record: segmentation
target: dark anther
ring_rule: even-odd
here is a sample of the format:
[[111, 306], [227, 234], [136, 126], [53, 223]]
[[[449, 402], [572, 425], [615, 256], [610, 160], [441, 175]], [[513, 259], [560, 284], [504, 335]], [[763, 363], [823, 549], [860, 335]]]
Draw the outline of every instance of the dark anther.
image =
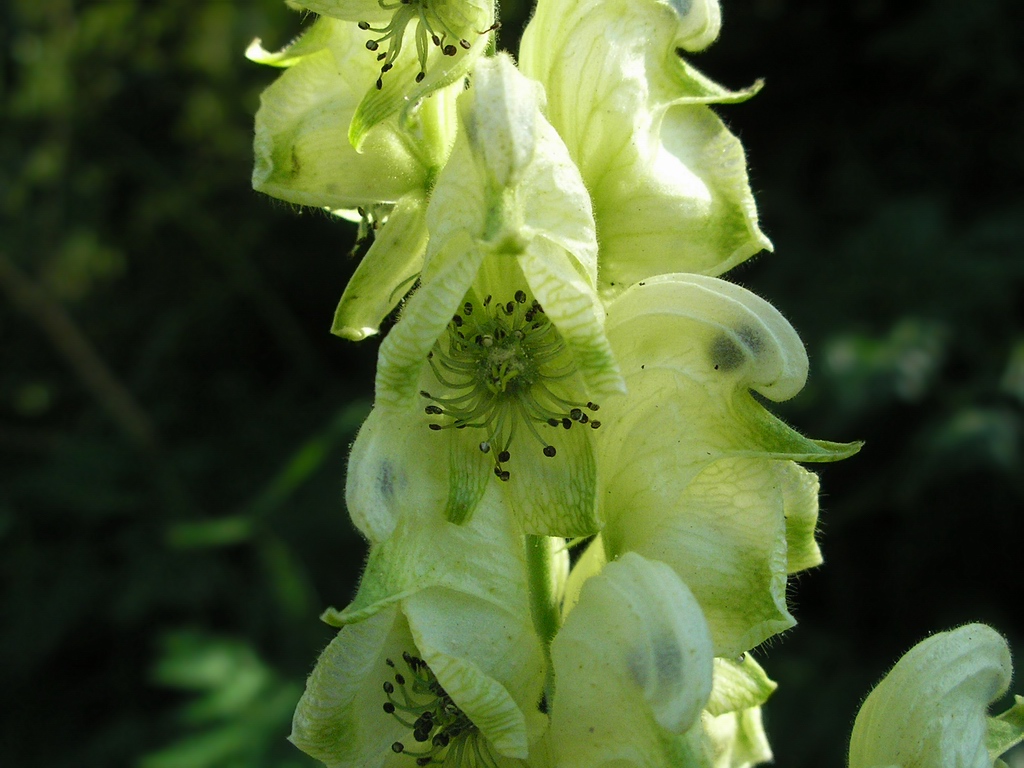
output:
[[501, 471], [498, 476], [501, 481], [505, 482], [509, 481], [510, 477], [510, 472], [506, 470], [507, 471]]
[[430, 738], [429, 729], [425, 730], [421, 729], [416, 729], [413, 733], [414, 740], [421, 743], [426, 741]]
[[417, 74], [415, 78], [415, 82], [419, 83], [422, 82], [425, 77], [425, 72], [422, 71]]
[[369, 29], [370, 28], [370, 24], [368, 22], [364, 21], [360, 21], [357, 25], [359, 29], [364, 30], [364, 31]]
[[385, 59], [387, 56], [387, 52], [383, 52], [377, 55], [376, 59], [377, 61], [381, 61]]
[[534, 317], [534, 310], [530, 309], [525, 312], [524, 317], [525, 321], [528, 323], [532, 321]]
[[365, 43], [365, 47], [371, 51], [376, 51], [379, 46], [377, 42], [372, 40], [370, 40]]
[[423, 397], [430, 399], [432, 399], [432, 396], [426, 391], [420, 391], [419, 394]]
[[432, 742], [433, 746], [441, 748], [447, 746], [449, 742], [449, 737], [443, 733], [439, 733], [433, 738]]
[[578, 408], [574, 408], [570, 410], [569, 415], [570, 418], [575, 421], [579, 421], [583, 415], [581, 410]]
[[547, 420], [548, 424], [553, 427], [557, 427], [560, 423], [558, 419], [557, 419], [553, 417]]
[[385, 702], [383, 705], [383, 711], [388, 714], [395, 714], [395, 705], [390, 702]]
[[492, 299], [492, 295], [488, 295], [484, 300], [483, 302], [483, 306], [485, 307], [489, 306], [490, 303]]
[[403, 651], [403, 659], [408, 666], [413, 666], [413, 661], [414, 657], [407, 651]]
[[441, 45], [441, 41], [439, 37], [435, 34], [436, 35], [432, 35], [432, 41], [434, 45], [439, 46]]
[[595, 411], [599, 410], [599, 405], [595, 403], [589, 401], [586, 405], [587, 408], [592, 411]]
[[428, 428], [435, 431], [439, 431], [442, 429], [442, 425], [434, 424], [433, 423], [428, 425]]
[[592, 429], [597, 429], [601, 426], [601, 422], [596, 420], [590, 422], [590, 425]]
[[443, 414], [443, 409], [438, 406], [434, 405], [430, 405], [425, 408], [425, 413], [432, 415], [439, 415]]
[[503, 463], [510, 461], [510, 453], [506, 450], [502, 451], [498, 454], [498, 462]]
[[580, 424], [585, 424], [589, 421], [589, 417], [585, 414], [581, 414], [578, 420]]
[[573, 422], [569, 418], [563, 417], [561, 421], [562, 426], [567, 430], [571, 428]]
[[513, 302], [509, 301], [505, 306], [505, 313], [508, 315], [512, 315], [514, 311], [514, 306]]
[[481, 452], [487, 454], [490, 450], [490, 445], [488, 441], [484, 441], [480, 443], [479, 448]]
[[382, 90], [383, 84], [382, 78], [378, 77], [377, 81], [376, 82], [376, 86], [377, 90]]
[[550, 457], [554, 457], [556, 454], [556, 450], [554, 446], [549, 445], [544, 447], [543, 452], [545, 456]]
[[474, 339], [474, 342], [479, 346], [483, 344], [483, 336], [478, 334]]
[[464, 314], [468, 316], [472, 314], [473, 310], [473, 306], [471, 302], [466, 302], [463, 308]]
[[393, 64], [388, 63], [388, 64], [383, 65], [381, 69], [381, 74], [386, 73], [392, 69], [393, 68]]
[[442, 53], [447, 56], [453, 56], [457, 54], [457, 49], [455, 45], [449, 44], [442, 48]]
[[386, 658], [386, 663], [389, 667], [394, 668], [394, 663], [390, 658]]
[[461, 316], [457, 315], [454, 315], [451, 322], [457, 327], [461, 327], [463, 323]]
[[462, 38], [459, 42], [459, 43], [461, 47], [467, 50], [471, 47], [470, 43], [466, 40]]
[[398, 753], [402, 753], [404, 750], [404, 745], [400, 742], [397, 741], [392, 744], [391, 748], [392, 748], [393, 752]]
[[525, 303], [527, 298], [525, 292], [519, 289], [514, 295], [515, 301], [520, 304]]
[[404, 676], [399, 673], [395, 675], [395, 680], [399, 685], [403, 685], [404, 686], [406, 681], [405, 680]]
[[386, 681], [383, 685], [383, 689], [387, 694], [391, 694], [395, 691], [392, 683]]
[[494, 473], [497, 477], [501, 478], [502, 472], [501, 468], [495, 465], [494, 469]]
[[423, 756], [425, 757], [420, 757], [416, 759], [417, 766], [426, 766], [433, 762], [433, 758], [429, 756]]

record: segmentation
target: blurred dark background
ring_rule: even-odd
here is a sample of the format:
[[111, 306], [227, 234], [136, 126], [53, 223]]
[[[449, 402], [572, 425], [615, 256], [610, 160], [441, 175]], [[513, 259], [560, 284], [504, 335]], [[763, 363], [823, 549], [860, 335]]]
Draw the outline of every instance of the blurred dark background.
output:
[[[249, 190], [251, 126], [259, 92], [276, 74], [246, 62], [241, 53], [255, 35], [277, 48], [301, 28], [302, 19], [275, 0], [241, 2], [13, 0], [0, 7], [0, 509], [0, 664], [0, 762], [7, 766], [271, 767], [312, 765], [283, 739], [302, 680], [332, 632], [315, 617], [350, 598], [365, 552], [341, 504], [346, 451], [371, 401], [376, 341], [353, 344], [328, 335], [333, 308], [350, 273], [354, 228], [314, 211], [299, 211]], [[813, 373], [806, 391], [779, 411], [801, 430], [820, 439], [868, 441], [859, 457], [822, 469], [822, 542], [827, 564], [791, 584], [799, 626], [759, 654], [781, 687], [765, 713], [778, 765], [843, 766], [847, 736], [860, 700], [899, 655], [928, 633], [978, 619], [1006, 633], [1024, 667], [1022, 418], [1024, 414], [1024, 100], [1024, 7], [1012, 0], [857, 0], [833, 4], [792, 0], [725, 0], [723, 37], [695, 64], [723, 84], [739, 88], [763, 76], [768, 85], [752, 102], [719, 111], [746, 145], [763, 224], [777, 249], [733, 271], [729, 277], [767, 297], [792, 320], [809, 347]], [[506, 1], [502, 43], [511, 48], [528, 5]]]

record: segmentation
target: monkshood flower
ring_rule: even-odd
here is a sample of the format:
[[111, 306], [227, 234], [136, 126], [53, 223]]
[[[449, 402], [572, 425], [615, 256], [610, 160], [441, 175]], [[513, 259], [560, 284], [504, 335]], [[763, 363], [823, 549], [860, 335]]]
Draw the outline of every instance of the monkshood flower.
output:
[[333, 332], [355, 341], [377, 332], [382, 319], [395, 307], [421, 269], [427, 241], [425, 214], [429, 192], [451, 149], [455, 130], [455, 99], [462, 85], [446, 88], [419, 102], [403, 122], [395, 115], [364, 133], [358, 153], [350, 142], [347, 132], [362, 97], [363, 82], [375, 65], [365, 57], [360, 31], [355, 25], [322, 17], [300, 38], [279, 53], [266, 53], [256, 41], [247, 53], [255, 61], [287, 69], [263, 94], [255, 123], [253, 187], [261, 192], [289, 202], [337, 211], [356, 210], [383, 223], [345, 291], [335, 317]]
[[[544, 94], [504, 55], [481, 60], [474, 71], [472, 88], [459, 97], [459, 133], [448, 162], [438, 178], [426, 213], [430, 238], [419, 285], [380, 349], [375, 409], [360, 432], [352, 453], [348, 485], [350, 508], [383, 510], [377, 515], [389, 520], [393, 510], [433, 497], [440, 483], [446, 500], [439, 508], [450, 521], [468, 520], [489, 485], [503, 482], [508, 500], [527, 533], [573, 536], [597, 531], [593, 442], [598, 426], [599, 395], [620, 391], [623, 385], [603, 331], [604, 311], [596, 292], [597, 245], [588, 194], [559, 137], [540, 112]], [[386, 473], [401, 492], [383, 493], [380, 478]]]
[[408, 509], [385, 540], [373, 547], [355, 601], [343, 611], [328, 610], [324, 619], [343, 628], [319, 659], [295, 712], [291, 740], [301, 749], [329, 766], [410, 766], [434, 764], [508, 767], [527, 757], [529, 745], [543, 729], [546, 719], [538, 710], [544, 679], [544, 656], [531, 621], [523, 541], [499, 495], [494, 491], [471, 522], [460, 527], [431, 514]]
[[1024, 698], [1017, 696], [1015, 706], [998, 717], [987, 717], [987, 707], [1007, 692], [1012, 672], [1010, 652], [1005, 639], [987, 625], [971, 624], [927, 638], [909, 651], [873, 690], [859, 710], [853, 729], [849, 753], [849, 768], [989, 768], [1006, 765], [997, 758], [1024, 738]]
[[716, 38], [720, 23], [718, 0], [541, 0], [523, 37], [519, 59], [522, 72], [543, 84], [547, 94], [546, 115], [563, 139], [592, 196], [601, 247], [601, 290], [610, 296], [651, 275], [686, 271], [716, 276], [772, 244], [759, 229], [742, 146], [707, 105], [739, 102], [752, 96], [759, 86], [738, 92], [729, 91], [705, 78], [678, 55], [678, 50], [699, 51]]
[[601, 410], [603, 425], [597, 440], [600, 512], [606, 528], [578, 565], [596, 572], [603, 562], [632, 551], [669, 564], [699, 601], [714, 639], [715, 656], [735, 657], [796, 623], [786, 607], [786, 575], [822, 562], [813, 536], [817, 518], [817, 477], [792, 462], [836, 461], [857, 452], [859, 445], [808, 440], [774, 417], [754, 395], [781, 402], [802, 389], [807, 373], [807, 355], [794, 329], [771, 305], [740, 287], [717, 278], [682, 274], [656, 277], [630, 288], [608, 306], [606, 330], [629, 391], [606, 399]]
[[422, 98], [440, 88], [462, 80], [489, 43], [494, 24], [494, 2], [488, 0], [290, 0], [290, 6], [311, 11], [344, 24], [360, 50], [353, 49], [341, 66], [355, 69], [349, 76], [358, 105], [347, 127], [353, 146], [360, 150], [367, 134], [374, 126], [399, 113], [405, 119]]

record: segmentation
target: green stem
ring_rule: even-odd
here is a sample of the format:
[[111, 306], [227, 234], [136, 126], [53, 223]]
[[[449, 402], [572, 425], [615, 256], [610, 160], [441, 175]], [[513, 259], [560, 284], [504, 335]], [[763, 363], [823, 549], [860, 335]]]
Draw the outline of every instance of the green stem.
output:
[[552, 570], [552, 556], [548, 537], [527, 534], [525, 547], [528, 573], [531, 612], [534, 625], [543, 645], [547, 670], [545, 686], [545, 695], [550, 705], [554, 690], [554, 679], [550, 651], [551, 644], [560, 626], [560, 608], [556, 600]]

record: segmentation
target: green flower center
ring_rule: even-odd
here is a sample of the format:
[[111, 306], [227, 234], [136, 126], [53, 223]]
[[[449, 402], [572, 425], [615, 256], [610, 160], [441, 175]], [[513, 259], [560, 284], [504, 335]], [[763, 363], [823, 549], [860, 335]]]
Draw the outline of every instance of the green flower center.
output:
[[[382, 685], [388, 701], [383, 704], [383, 710], [412, 731], [413, 740], [419, 748], [410, 749], [404, 741], [397, 741], [392, 744], [392, 751], [413, 757], [417, 766], [437, 765], [474, 766], [485, 768], [496, 768], [496, 763], [485, 740], [480, 731], [452, 700], [423, 659], [405, 652], [402, 656], [409, 675], [395, 671], [394, 682], [388, 680]], [[385, 660], [389, 667], [396, 669], [395, 663], [390, 659]]]
[[376, 52], [385, 44], [386, 50], [378, 54], [378, 61], [382, 61], [381, 75], [375, 83], [379, 90], [383, 85], [382, 76], [393, 68], [395, 62], [402, 49], [406, 28], [411, 23], [416, 23], [415, 42], [420, 69], [415, 82], [421, 82], [425, 76], [428, 51], [430, 43], [439, 48], [445, 56], [456, 56], [459, 47], [469, 50], [471, 43], [452, 31], [436, 10], [436, 5], [444, 0], [400, 0], [393, 2], [377, 0], [383, 10], [394, 12], [388, 25], [377, 29], [364, 20], [358, 23], [359, 28], [381, 35], [366, 42], [366, 49]]
[[478, 313], [472, 302], [467, 301], [449, 323], [446, 336], [436, 343], [428, 359], [435, 376], [451, 393], [444, 396], [436, 396], [424, 391], [419, 394], [433, 403], [425, 408], [427, 415], [443, 417], [443, 422], [429, 424], [432, 430], [472, 427], [485, 430], [487, 438], [479, 444], [480, 451], [494, 454], [496, 476], [506, 482], [511, 474], [504, 466], [511, 458], [509, 449], [520, 425], [524, 425], [540, 445], [545, 456], [552, 458], [557, 454], [556, 448], [540, 434], [544, 427], [570, 429], [575, 424], [588, 424], [592, 429], [600, 427], [600, 421], [591, 420], [586, 411], [597, 411], [600, 407], [592, 402], [576, 402], [559, 395], [552, 386], [575, 375], [576, 367], [567, 353], [564, 342], [536, 300], [528, 305], [525, 292], [517, 291], [512, 302], [493, 304], [489, 295]]

